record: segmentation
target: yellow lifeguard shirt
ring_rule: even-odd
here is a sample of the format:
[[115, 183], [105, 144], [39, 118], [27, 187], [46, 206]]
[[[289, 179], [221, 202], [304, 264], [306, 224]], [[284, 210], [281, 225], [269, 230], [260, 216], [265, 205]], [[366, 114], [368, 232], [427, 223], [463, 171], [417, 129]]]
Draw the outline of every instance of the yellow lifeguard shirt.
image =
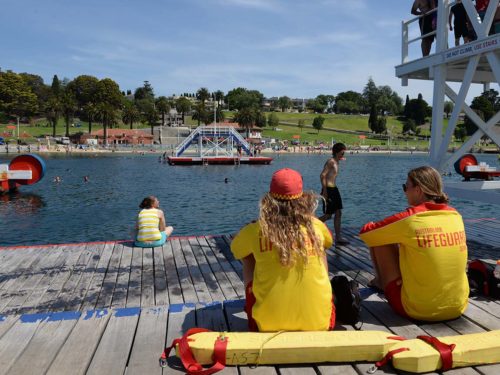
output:
[[[253, 253], [256, 262], [253, 281], [253, 291], [256, 301], [251, 311], [260, 331], [304, 331], [329, 330], [332, 313], [332, 291], [327, 271], [321, 258], [315, 255], [310, 255], [307, 266], [302, 261], [298, 260], [295, 265], [288, 267], [282, 266], [279, 261], [278, 255], [270, 241], [262, 236], [259, 223], [255, 222], [244, 226], [233, 240], [230, 248], [237, 259], [241, 259]], [[332, 246], [332, 235], [324, 223], [313, 217], [314, 229], [324, 249]]]
[[469, 291], [469, 287], [465, 269], [467, 260], [467, 252], [466, 237], [462, 217], [456, 210], [445, 204], [438, 204], [426, 202], [389, 217], [377, 223], [369, 222], [361, 229], [360, 238], [370, 247], [392, 244], [400, 244], [399, 258], [402, 281], [401, 301], [407, 314], [414, 319], [433, 321], [445, 320], [455, 318], [461, 315], [467, 307]]

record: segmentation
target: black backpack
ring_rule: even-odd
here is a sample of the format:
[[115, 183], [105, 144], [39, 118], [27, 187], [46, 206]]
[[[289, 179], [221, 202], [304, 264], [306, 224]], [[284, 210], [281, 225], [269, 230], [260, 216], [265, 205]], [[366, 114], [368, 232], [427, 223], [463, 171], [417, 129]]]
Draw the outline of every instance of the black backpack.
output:
[[335, 299], [336, 319], [342, 323], [352, 325], [356, 325], [360, 320], [361, 300], [358, 283], [354, 280], [349, 280], [344, 276], [334, 276], [331, 281], [331, 284]]

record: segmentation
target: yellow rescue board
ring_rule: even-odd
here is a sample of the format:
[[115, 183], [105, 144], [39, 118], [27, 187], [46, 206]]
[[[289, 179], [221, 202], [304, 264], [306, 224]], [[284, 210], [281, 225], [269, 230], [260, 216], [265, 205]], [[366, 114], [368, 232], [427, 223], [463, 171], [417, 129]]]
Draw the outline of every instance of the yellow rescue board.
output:
[[366, 361], [378, 361], [398, 342], [397, 337], [390, 333], [379, 331], [316, 331], [312, 332], [253, 333], [249, 332], [227, 332], [223, 333], [213, 332], [207, 332], [199, 333], [189, 336], [189, 348], [197, 362], [203, 365], [213, 364], [214, 343], [223, 335], [227, 341], [226, 358], [226, 365], [274, 364], [310, 363], [333, 362]]

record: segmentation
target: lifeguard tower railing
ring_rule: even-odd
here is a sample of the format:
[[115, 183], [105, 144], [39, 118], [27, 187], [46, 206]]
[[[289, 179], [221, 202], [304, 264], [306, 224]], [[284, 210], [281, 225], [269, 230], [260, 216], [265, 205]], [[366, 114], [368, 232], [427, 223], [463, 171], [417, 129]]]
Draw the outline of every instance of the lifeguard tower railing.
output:
[[[483, 137], [488, 137], [500, 148], [500, 133], [494, 130], [500, 120], [500, 111], [485, 123], [465, 102], [472, 83], [483, 85], [483, 92], [493, 88], [497, 90], [500, 77], [500, 34], [489, 35], [500, 0], [491, 0], [482, 20], [471, 0], [461, 0], [478, 39], [466, 44], [450, 48], [448, 42], [448, 19], [451, 7], [457, 2], [446, 0], [437, 0], [437, 8], [426, 14], [436, 14], [436, 26], [435, 31], [409, 39], [410, 34], [420, 34], [418, 21], [423, 15], [402, 22], [402, 53], [401, 64], [396, 67], [396, 76], [401, 78], [403, 86], [408, 85], [408, 79], [433, 80], [433, 106], [430, 151], [430, 163], [442, 172], [446, 170], [471, 149], [473, 145]], [[486, 181], [475, 183], [457, 183], [449, 186], [449, 191], [455, 195], [470, 198], [472, 190], [477, 200], [500, 204], [500, 181]], [[453, 135], [462, 111], [477, 125], [477, 131], [464, 142], [456, 151], [449, 153]], [[409, 55], [409, 46], [431, 35], [435, 36], [435, 52], [427, 56], [412, 59]], [[443, 125], [445, 95], [455, 104], [445, 132]], [[460, 82], [460, 88], [457, 93], [448, 82]], [[460, 190], [464, 190], [466, 194], [461, 194]]]
[[239, 146], [247, 155], [251, 155], [250, 145], [234, 127], [226, 126], [209, 125], [207, 126], [200, 126], [192, 132], [176, 147], [175, 156], [181, 156], [191, 145], [197, 145], [198, 152], [198, 156], [203, 158], [210, 157], [235, 157], [235, 149]]

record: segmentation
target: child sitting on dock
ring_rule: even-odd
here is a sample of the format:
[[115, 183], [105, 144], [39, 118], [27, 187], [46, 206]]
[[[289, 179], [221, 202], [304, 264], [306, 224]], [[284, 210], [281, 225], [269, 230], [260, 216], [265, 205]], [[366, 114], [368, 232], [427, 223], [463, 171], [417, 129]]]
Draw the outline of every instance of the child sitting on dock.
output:
[[328, 268], [325, 249], [331, 247], [333, 240], [331, 234], [323, 222], [313, 216], [317, 205], [317, 196], [311, 192], [303, 192], [302, 176], [294, 170], [285, 168], [277, 171], [273, 174], [269, 190], [260, 201], [260, 219], [243, 227], [231, 243], [231, 249], [236, 258], [243, 261], [243, 276], [246, 293], [246, 309], [250, 331], [308, 331], [333, 329], [335, 322], [335, 308], [332, 302], [332, 291], [328, 275]]
[[428, 165], [411, 170], [403, 187], [410, 208], [375, 223], [371, 222], [364, 225], [360, 233], [361, 239], [369, 246], [376, 276], [371, 285], [383, 290], [390, 305], [399, 315], [415, 319], [429, 321], [438, 321], [458, 318], [467, 307], [469, 288], [466, 275], [467, 251], [466, 239], [462, 217], [455, 209], [447, 205], [449, 197], [442, 191], [443, 186], [440, 173]]
[[142, 209], [139, 213], [137, 218], [136, 231], [137, 232], [136, 237], [135, 245], [141, 247], [145, 247], [160, 246], [164, 244], [173, 231], [173, 226], [168, 226], [167, 228], [165, 217], [163, 211], [159, 207], [159, 200], [154, 196], [149, 196], [144, 198], [139, 207]]

